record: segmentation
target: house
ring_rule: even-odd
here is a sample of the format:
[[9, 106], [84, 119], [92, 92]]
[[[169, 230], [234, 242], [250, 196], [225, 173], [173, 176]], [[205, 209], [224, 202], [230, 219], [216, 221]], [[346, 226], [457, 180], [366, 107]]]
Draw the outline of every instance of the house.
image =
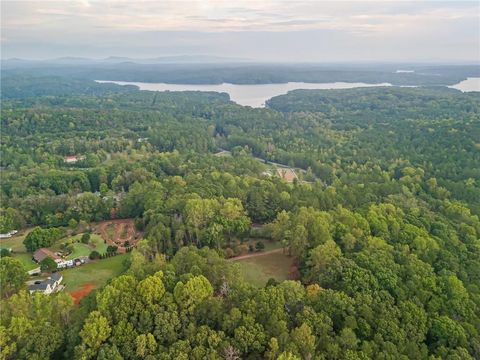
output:
[[39, 248], [34, 252], [33, 257], [36, 262], [39, 263], [47, 257], [51, 257], [54, 260], [60, 260], [60, 257], [50, 250], [46, 248]]
[[3, 238], [9, 238], [16, 234], [17, 233], [19, 232], [17, 230], [13, 230], [11, 231], [6, 233], [0, 234], [0, 239]]
[[61, 283], [63, 281], [63, 277], [60, 273], [56, 272], [51, 275], [49, 279], [51, 282], [54, 288], [58, 287]]
[[44, 294], [48, 295], [54, 292], [56, 292], [60, 290], [60, 286], [62, 281], [63, 281], [63, 276], [59, 273], [54, 273], [47, 279], [43, 281], [39, 281], [29, 286], [29, 290], [30, 294], [34, 293], [35, 292], [41, 292]]
[[76, 163], [78, 161], [84, 160], [85, 158], [85, 156], [78, 156], [72, 155], [74, 156], [68, 156], [64, 157], [64, 162], [67, 163]]

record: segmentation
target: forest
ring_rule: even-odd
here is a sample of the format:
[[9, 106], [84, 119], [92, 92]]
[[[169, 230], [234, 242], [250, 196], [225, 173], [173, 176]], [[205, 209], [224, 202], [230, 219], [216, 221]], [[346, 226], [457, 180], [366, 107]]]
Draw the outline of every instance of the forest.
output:
[[[141, 59], [121, 59], [109, 58], [103, 60], [64, 58], [39, 61], [16, 59], [2, 60], [2, 73], [6, 76], [20, 77], [25, 76], [66, 77], [73, 79], [107, 80], [181, 84], [220, 84], [224, 83], [241, 84], [271, 84], [291, 82], [304, 82], [317, 83], [342, 82], [387, 83], [412, 86], [419, 85], [429, 86], [452, 85], [471, 77], [480, 77], [480, 65], [464, 65], [392, 64], [367, 64], [363, 63], [325, 64], [299, 63], [291, 64], [244, 62], [210, 63], [163, 63], [155, 58], [144, 64]], [[405, 68], [412, 72], [396, 72]]]
[[[480, 359], [480, 92], [465, 93], [444, 87], [385, 87], [342, 90], [298, 90], [270, 99], [266, 108], [243, 107], [230, 101], [228, 94], [197, 92], [153, 92], [43, 72], [39, 76], [11, 73], [2, 78], [1, 123], [1, 186], [0, 233], [35, 227], [23, 241], [29, 253], [55, 243], [74, 227], [117, 218], [133, 218], [142, 238], [124, 260], [121, 273], [88, 294], [77, 305], [66, 291], [50, 295], [26, 292], [26, 272], [18, 258], [2, 251], [0, 274], [2, 289], [0, 325], [0, 359], [280, 359], [398, 359]], [[271, 278], [263, 287], [253, 285], [243, 275], [237, 262], [229, 261], [247, 250], [251, 237], [275, 245], [296, 264], [296, 278], [280, 281]], [[272, 173], [273, 163], [295, 169], [297, 176], [291, 183]]]

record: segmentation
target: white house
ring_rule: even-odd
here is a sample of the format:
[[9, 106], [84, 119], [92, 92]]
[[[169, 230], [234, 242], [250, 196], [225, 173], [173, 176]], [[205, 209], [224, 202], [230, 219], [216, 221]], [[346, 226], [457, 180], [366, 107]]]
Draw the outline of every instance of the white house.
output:
[[54, 292], [58, 291], [58, 287], [59, 287], [63, 279], [63, 276], [59, 273], [54, 273], [47, 279], [43, 281], [40, 281], [30, 286], [29, 285], [29, 290], [30, 294], [34, 293], [35, 292], [41, 292], [44, 294], [48, 295]]

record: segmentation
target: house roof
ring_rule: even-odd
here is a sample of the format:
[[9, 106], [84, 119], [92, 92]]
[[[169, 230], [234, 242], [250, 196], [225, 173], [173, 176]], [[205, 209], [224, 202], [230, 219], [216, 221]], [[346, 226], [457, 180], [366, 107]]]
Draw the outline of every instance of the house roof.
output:
[[52, 284], [48, 281], [44, 281], [38, 284], [33, 284], [29, 286], [29, 290], [32, 291], [45, 291], [49, 285], [51, 285]]
[[56, 281], [62, 280], [63, 276], [58, 272], [54, 273], [50, 276], [50, 278], [51, 280]]
[[38, 262], [40, 262], [46, 258], [46, 257], [50, 257], [55, 260], [58, 259], [60, 259], [59, 256], [58, 256], [50, 250], [46, 248], [40, 248], [35, 251], [33, 255], [34, 259]]

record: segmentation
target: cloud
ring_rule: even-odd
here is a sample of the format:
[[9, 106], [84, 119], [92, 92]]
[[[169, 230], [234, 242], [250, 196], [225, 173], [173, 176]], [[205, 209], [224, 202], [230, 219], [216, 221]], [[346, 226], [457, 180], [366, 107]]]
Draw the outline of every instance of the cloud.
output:
[[[155, 33], [165, 35], [176, 33], [176, 41], [190, 44], [189, 49], [196, 49], [199, 41], [207, 47], [224, 55], [228, 51], [238, 52], [234, 56], [243, 56], [226, 42], [223, 49], [207, 41], [212, 38], [209, 34], [217, 34], [216, 39], [230, 38], [232, 44], [241, 40], [255, 47], [256, 39], [248, 39], [251, 33], [278, 33], [271, 39], [278, 39], [286, 54], [292, 49], [297, 49], [297, 44], [289, 44], [281, 40], [291, 33], [317, 34], [310, 39], [310, 47], [318, 36], [335, 36], [342, 39], [342, 44], [356, 49], [356, 42], [375, 50], [384, 47], [383, 57], [390, 56], [390, 41], [402, 42], [407, 52], [422, 51], [438, 54], [443, 46], [449, 49], [456, 48], [457, 53], [444, 55], [477, 57], [480, 28], [480, 6], [478, 2], [396, 1], [260, 1], [238, 0], [234, 1], [196, 0], [169, 1], [129, 0], [67, 0], [63, 1], [2, 1], [2, 36], [8, 38], [8, 46], [1, 49], [15, 56], [37, 51], [41, 47], [44, 54], [50, 42], [51, 50], [57, 46], [70, 51], [77, 46], [77, 52], [83, 51], [80, 47], [92, 49], [89, 44], [103, 41], [107, 46], [124, 38], [124, 53], [144, 43], [146, 53], [162, 46], [147, 34]], [[324, 48], [317, 50], [319, 55], [326, 50], [333, 49], [334, 45], [324, 44]], [[263, 58], [262, 49], [258, 48], [257, 53]], [[308, 47], [309, 39], [301, 42]], [[169, 49], [175, 54], [175, 49], [173, 45]], [[407, 46], [410, 40], [412, 46]]]

